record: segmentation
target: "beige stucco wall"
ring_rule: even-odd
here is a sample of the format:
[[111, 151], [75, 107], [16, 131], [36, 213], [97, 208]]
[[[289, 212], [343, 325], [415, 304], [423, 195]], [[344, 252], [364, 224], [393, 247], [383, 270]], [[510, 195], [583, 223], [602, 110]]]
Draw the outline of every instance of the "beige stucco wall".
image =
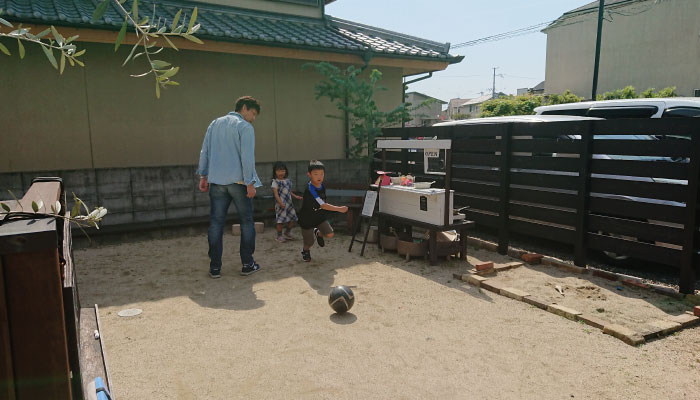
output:
[[[650, 87], [658, 89], [675, 85], [680, 96], [693, 96], [693, 89], [700, 89], [700, 35], [700, 0], [672, 0], [657, 2], [650, 0], [617, 11], [632, 13], [651, 8], [647, 11], [633, 16], [613, 15], [613, 21], [604, 21], [600, 62], [598, 94], [632, 85], [640, 92]], [[565, 21], [562, 27], [555, 27], [547, 31], [547, 51], [545, 93], [561, 93], [568, 89], [580, 96], [590, 99], [591, 93], [597, 23], [597, 11]]]
[[223, 5], [243, 8], [257, 10], [272, 12], [316, 18], [321, 18], [322, 14], [322, 9], [319, 5], [315, 7], [307, 5], [275, 1], [257, 0], [206, 0], [204, 1], [195, 1], [198, 3], [205, 3]]
[[[235, 99], [242, 95], [253, 95], [261, 101], [262, 111], [255, 123], [256, 137], [256, 161], [263, 162], [278, 160], [337, 159], [346, 157], [343, 121], [327, 118], [326, 114], [339, 114], [328, 100], [314, 100], [313, 85], [320, 78], [312, 69], [301, 71], [305, 61], [185, 50], [164, 52], [163, 58], [181, 67], [176, 79], [181, 85], [162, 92], [160, 100], [155, 98], [155, 85], [152, 78], [132, 78], [128, 75], [144, 72], [145, 65], [139, 59], [125, 67], [120, 66], [130, 49], [123, 46], [116, 55], [111, 44], [79, 44], [88, 51], [84, 57], [86, 68], [67, 68], [63, 76], [59, 76], [38, 48], [28, 47], [24, 61], [14, 57], [0, 57], [0, 92], [3, 96], [0, 117], [0, 172], [173, 165], [190, 165], [196, 163], [205, 131], [211, 120], [232, 110]], [[401, 69], [383, 67], [384, 79], [380, 82], [390, 90], [377, 92], [376, 102], [384, 110], [397, 106], [401, 96]]]

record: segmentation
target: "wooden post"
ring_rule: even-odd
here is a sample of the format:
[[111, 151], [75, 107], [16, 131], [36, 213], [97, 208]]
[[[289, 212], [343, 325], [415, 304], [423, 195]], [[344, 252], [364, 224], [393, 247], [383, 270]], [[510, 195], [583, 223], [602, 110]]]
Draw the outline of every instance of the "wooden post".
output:
[[683, 246], [681, 257], [679, 283], [679, 292], [687, 294], [692, 294], [694, 293], [698, 262], [695, 247], [695, 241], [697, 237], [697, 228], [696, 223], [698, 194], [700, 174], [700, 137], [698, 137], [699, 132], [695, 131], [691, 137], [691, 145], [692, 151], [691, 155], [688, 185], [687, 189], [686, 212]]
[[594, 134], [594, 123], [590, 122], [587, 126], [581, 133], [581, 138], [579, 158], [579, 168], [578, 191], [576, 207], [577, 212], [576, 219], [576, 237], [574, 245], [574, 264], [581, 267], [585, 267], [587, 258], [586, 239], [588, 232], [588, 210], [590, 186], [590, 172], [592, 156], [592, 149]]
[[449, 225], [449, 219], [450, 215], [453, 211], [450, 203], [451, 175], [452, 160], [451, 159], [451, 149], [445, 149], [445, 168], [446, 172], [445, 177], [445, 193], [444, 197], [445, 197], [444, 221], [444, 225]]
[[[15, 400], [15, 395], [12, 360], [11, 341], [8, 323], [0, 323], [0, 399], [6, 400]], [[5, 285], [2, 259], [0, 257], [0, 322], [9, 321], [8, 314], [5, 291]]]
[[500, 183], [500, 204], [499, 215], [500, 223], [498, 245], [498, 253], [503, 255], [507, 254], [509, 243], [509, 190], [511, 173], [510, 171], [512, 135], [512, 123], [509, 123], [501, 137], [501, 142]]

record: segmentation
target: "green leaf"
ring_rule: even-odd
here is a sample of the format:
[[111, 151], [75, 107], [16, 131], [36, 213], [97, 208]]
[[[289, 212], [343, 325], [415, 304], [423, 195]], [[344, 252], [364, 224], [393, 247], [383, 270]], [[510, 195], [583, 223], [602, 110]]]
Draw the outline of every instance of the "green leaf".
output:
[[193, 27], [197, 18], [197, 8], [196, 6], [193, 10], [192, 16], [190, 17], [189, 24], [187, 32], [190, 33], [191, 33]]
[[134, 0], [132, 7], [132, 10], [131, 10], [133, 18], [134, 21], [138, 21], [138, 0]]
[[14, 28], [13, 25], [4, 19], [2, 18], [0, 18], [0, 23], [11, 28]]
[[173, 67], [168, 70], [161, 75], [160, 76], [159, 78], [168, 78], [174, 76], [179, 71], [179, 67]]
[[171, 47], [177, 51], [179, 51], [179, 50], [171, 41], [168, 37], [164, 35], [163, 37], [168, 43]]
[[92, 23], [97, 22], [103, 17], [106, 12], [108, 7], [111, 0], [102, 0], [102, 1], [96, 8], [92, 16]]
[[25, 49], [21, 41], [21, 40], [18, 39], [18, 47], [20, 58], [23, 59], [25, 55]]
[[44, 52], [52, 65], [55, 69], [58, 69], [58, 65], [56, 60], [53, 54], [52, 50], [47, 47], [42, 45], [41, 47]]
[[203, 42], [198, 38], [194, 36], [186, 34], [183, 34], [182, 36], [191, 41], [199, 44], [203, 44]]
[[39, 206], [35, 201], [32, 201], [31, 206], [34, 212], [36, 213], [38, 212], [40, 207]]
[[64, 70], [65, 66], [65, 53], [61, 52], [60, 69], [60, 74], [62, 74]]
[[81, 50], [74, 54], [73, 57], [78, 57], [84, 54], [86, 50], [84, 49], [82, 50]]
[[82, 67], [84, 67], [84, 63], [79, 60], [76, 59], [74, 60], [75, 62], [76, 63]]
[[160, 96], [160, 85], [158, 81], [156, 81], [156, 96], [159, 100]]
[[11, 54], [7, 48], [1, 43], [0, 44], [0, 51], [1, 51], [7, 55], [11, 55]]
[[114, 51], [116, 52], [125, 37], [126, 34], [127, 24], [128, 19], [126, 17], [125, 19], [120, 30], [117, 38], [115, 42], [115, 47]]
[[53, 25], [50, 28], [54, 37], [59, 45], [59, 46], [63, 46], [65, 40], [63, 36], [57, 31]]
[[170, 63], [160, 60], [153, 60], [151, 63], [152, 68], [157, 69], [163, 69], [171, 65]]
[[72, 217], [74, 217], [78, 215], [80, 211], [80, 202], [77, 202], [72, 209], [70, 215]]
[[138, 43], [133, 46], [131, 51], [127, 58], [125, 60], [123, 64], [122, 63], [122, 67], [126, 65], [127, 63], [132, 57], [137, 47], [139, 47], [139, 43]]
[[37, 38], [41, 38], [45, 36], [51, 31], [50, 28], [48, 28], [36, 35]]
[[163, 83], [166, 85], [170, 85], [179, 86], [179, 83], [175, 81], [170, 80]]
[[10, 208], [7, 204], [3, 203], [0, 203], [0, 205], [5, 211], [9, 213], [11, 209]]
[[174, 31], [177, 27], [178, 22], [181, 15], [182, 9], [178, 10], [174, 17], [173, 21], [171, 25], [171, 31]]
[[65, 44], [71, 43], [71, 42], [79, 37], [79, 35], [74, 35], [76, 36], [72, 36], [67, 39], [66, 40]]
[[72, 68], [75, 64], [72, 57], [68, 57], [68, 60]]

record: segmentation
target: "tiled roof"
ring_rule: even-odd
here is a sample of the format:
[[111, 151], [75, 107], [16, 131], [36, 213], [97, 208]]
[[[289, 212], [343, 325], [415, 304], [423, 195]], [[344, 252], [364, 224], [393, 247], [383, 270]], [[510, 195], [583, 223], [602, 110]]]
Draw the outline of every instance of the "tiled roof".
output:
[[[196, 36], [204, 40], [223, 41], [318, 50], [343, 53], [364, 54], [371, 52], [381, 55], [430, 60], [442, 60], [452, 63], [460, 62], [463, 57], [449, 55], [449, 43], [443, 44], [327, 16], [319, 19], [281, 14], [179, 0], [160, 2], [144, 0], [139, 2], [140, 14], [152, 16], [155, 7], [156, 21], [159, 17], [171, 22], [178, 10], [183, 9], [183, 15], [189, 15], [194, 7], [198, 8], [197, 22], [202, 25]], [[119, 31], [124, 18], [112, 2], [103, 18], [95, 23], [91, 22], [92, 13], [100, 0], [0, 0], [3, 18], [7, 21], [112, 30]]]
[[[562, 25], [564, 21], [568, 20], [571, 18], [587, 14], [596, 13], [598, 12], [600, 1], [594, 1], [577, 8], [576, 8], [565, 13], [541, 31], [547, 34], [547, 30]], [[604, 4], [605, 11], [622, 8], [639, 3], [645, 3], [652, 0], [606, 0]]]

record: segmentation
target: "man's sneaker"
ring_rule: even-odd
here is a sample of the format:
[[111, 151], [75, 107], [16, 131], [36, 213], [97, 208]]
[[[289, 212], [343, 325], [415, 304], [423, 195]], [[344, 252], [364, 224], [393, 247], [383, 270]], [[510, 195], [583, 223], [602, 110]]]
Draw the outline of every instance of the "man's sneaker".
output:
[[325, 246], [325, 242], [321, 232], [316, 228], [314, 228], [314, 234], [316, 237], [317, 242], [320, 247], [324, 247]]
[[241, 271], [241, 275], [246, 276], [254, 273], [259, 271], [261, 267], [256, 263], [254, 263], [250, 265], [245, 265], [243, 266]]
[[304, 250], [301, 252], [302, 256], [302, 257], [305, 262], [309, 262], [311, 261], [311, 257], [310, 252], [309, 250]]
[[210, 271], [209, 274], [209, 275], [212, 279], [216, 279], [221, 278], [221, 275], [219, 271], [214, 272]]
[[280, 235], [278, 235], [276, 239], [278, 242], [282, 242], [282, 243], [286, 241], [286, 238], [284, 236]]

